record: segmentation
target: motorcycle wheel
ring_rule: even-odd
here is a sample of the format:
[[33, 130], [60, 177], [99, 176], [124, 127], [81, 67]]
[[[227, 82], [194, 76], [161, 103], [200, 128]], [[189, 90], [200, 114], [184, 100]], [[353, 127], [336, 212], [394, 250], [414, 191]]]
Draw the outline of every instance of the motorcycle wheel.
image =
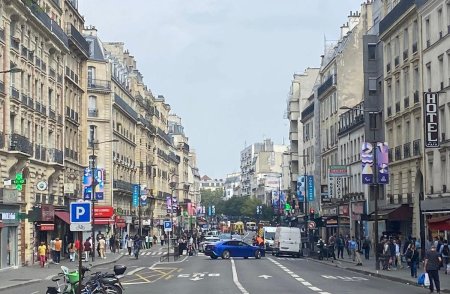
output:
[[105, 286], [105, 289], [106, 293], [111, 294], [115, 293], [118, 294], [122, 294], [123, 292], [122, 288], [120, 286], [116, 285], [109, 285]]

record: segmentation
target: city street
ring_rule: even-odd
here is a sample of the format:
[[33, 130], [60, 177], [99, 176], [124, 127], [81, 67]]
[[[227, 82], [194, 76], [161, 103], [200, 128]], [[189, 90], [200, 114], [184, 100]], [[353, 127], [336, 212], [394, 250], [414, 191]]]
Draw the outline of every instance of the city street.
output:
[[[384, 293], [426, 293], [427, 290], [412, 286], [364, 275], [318, 263], [307, 259], [300, 259], [288, 257], [273, 257], [269, 254], [260, 260], [235, 258], [230, 260], [213, 260], [203, 255], [189, 257], [183, 256], [176, 262], [160, 262], [158, 255], [147, 254], [142, 256], [137, 260], [124, 255], [119, 263], [126, 264], [128, 268], [125, 276], [122, 280], [127, 293], [139, 294], [143, 293], [200, 293], [318, 293], [322, 294], [361, 293], [369, 294]], [[52, 283], [49, 279], [39, 283], [7, 290], [1, 293], [10, 294], [34, 294], [45, 293], [46, 287]], [[112, 269], [112, 265], [98, 267], [94, 270], [108, 271]], [[161, 248], [154, 250], [159, 253]]]

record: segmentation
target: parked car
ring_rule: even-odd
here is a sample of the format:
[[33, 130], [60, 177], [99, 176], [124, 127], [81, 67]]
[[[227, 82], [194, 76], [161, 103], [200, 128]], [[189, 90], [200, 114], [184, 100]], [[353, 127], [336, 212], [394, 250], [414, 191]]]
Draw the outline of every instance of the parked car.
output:
[[208, 236], [206, 237], [205, 237], [204, 241], [200, 242], [199, 247], [199, 251], [204, 253], [206, 245], [215, 243], [216, 242], [220, 241], [221, 240], [217, 237]]
[[224, 259], [228, 259], [231, 257], [241, 257], [245, 258], [254, 257], [259, 260], [263, 256], [265, 256], [265, 250], [262, 248], [257, 246], [253, 246], [241, 241], [235, 240], [228, 240], [226, 241], [222, 241], [212, 244], [207, 245], [205, 249], [205, 255], [209, 255], [212, 259], [216, 259], [221, 256]]

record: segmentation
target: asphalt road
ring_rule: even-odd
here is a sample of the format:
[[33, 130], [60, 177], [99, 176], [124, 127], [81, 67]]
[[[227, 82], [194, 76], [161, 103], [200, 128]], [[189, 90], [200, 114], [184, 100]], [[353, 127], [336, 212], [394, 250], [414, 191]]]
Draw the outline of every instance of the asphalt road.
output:
[[[149, 293], [174, 294], [207, 293], [221, 294], [276, 293], [299, 293], [334, 294], [357, 293], [371, 294], [392, 293], [408, 293], [413, 294], [426, 293], [427, 290], [356, 273], [307, 260], [287, 257], [274, 257], [269, 254], [260, 260], [235, 258], [231, 260], [213, 260], [205, 256], [182, 257], [176, 262], [166, 262], [160, 263], [158, 255], [143, 255], [137, 260], [125, 256], [120, 260], [120, 264], [126, 264], [128, 268], [126, 276], [121, 280], [125, 287], [125, 293], [140, 294]], [[52, 285], [50, 280], [39, 283], [1, 292], [7, 294], [36, 294], [45, 293], [46, 285]], [[103, 268], [97, 268], [97, 270], [112, 270], [112, 264]]]

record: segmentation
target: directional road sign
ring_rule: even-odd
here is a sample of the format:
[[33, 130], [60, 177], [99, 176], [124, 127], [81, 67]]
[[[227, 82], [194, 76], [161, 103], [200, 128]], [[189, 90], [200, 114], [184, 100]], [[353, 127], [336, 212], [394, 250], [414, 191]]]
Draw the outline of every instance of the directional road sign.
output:
[[89, 202], [74, 202], [70, 204], [70, 222], [71, 224], [76, 223], [91, 223], [92, 218], [91, 217], [91, 203]]
[[172, 230], [172, 222], [170, 221], [164, 221], [164, 231], [167, 232], [171, 232]]

